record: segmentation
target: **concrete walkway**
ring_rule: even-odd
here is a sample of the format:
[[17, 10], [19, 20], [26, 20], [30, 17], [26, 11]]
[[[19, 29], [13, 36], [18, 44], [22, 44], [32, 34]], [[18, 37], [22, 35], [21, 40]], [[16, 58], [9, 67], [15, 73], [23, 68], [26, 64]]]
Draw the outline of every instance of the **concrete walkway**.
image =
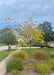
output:
[[[11, 55], [10, 55], [1, 62], [0, 63], [0, 75], [4, 75], [6, 71], [6, 66], [7, 62], [11, 57]], [[20, 47], [17, 51], [17, 52], [21, 50], [21, 49]]]

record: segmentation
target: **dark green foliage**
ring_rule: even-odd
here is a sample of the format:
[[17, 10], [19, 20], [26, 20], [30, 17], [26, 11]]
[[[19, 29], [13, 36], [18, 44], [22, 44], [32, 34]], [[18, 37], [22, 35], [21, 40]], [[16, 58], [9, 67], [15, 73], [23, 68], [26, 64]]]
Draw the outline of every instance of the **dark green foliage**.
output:
[[12, 34], [10, 31], [7, 35], [7, 33], [10, 29], [11, 28], [7, 27], [0, 30], [0, 43], [7, 44], [7, 45], [11, 44], [12, 45], [17, 44], [16, 38], [14, 34], [13, 33], [12, 35], [13, 31], [12, 29]]
[[45, 35], [42, 36], [44, 36], [44, 40], [47, 42], [50, 41], [54, 41], [53, 37], [54, 38], [53, 34], [54, 36], [54, 32], [52, 30], [51, 23], [46, 21], [47, 22], [45, 22], [42, 24], [39, 25], [42, 26], [38, 28], [40, 28], [44, 31]]
[[6, 67], [6, 71], [9, 72], [15, 69], [16, 70], [22, 70], [23, 68], [23, 64], [21, 60], [21, 59], [14, 58], [16, 59], [13, 58], [9, 60]]

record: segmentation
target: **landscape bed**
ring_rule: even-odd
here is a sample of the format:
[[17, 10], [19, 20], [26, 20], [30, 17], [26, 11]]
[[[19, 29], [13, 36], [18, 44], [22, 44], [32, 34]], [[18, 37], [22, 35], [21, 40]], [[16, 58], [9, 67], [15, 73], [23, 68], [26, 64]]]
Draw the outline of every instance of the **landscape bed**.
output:
[[[11, 72], [9, 72], [3, 75], [49, 75], [53, 72], [54, 72], [53, 70], [51, 73], [40, 73], [36, 71], [38, 70], [35, 70], [36, 65], [40, 62], [43, 62], [45, 60], [37, 60], [31, 59], [33, 60], [27, 60], [23, 62], [24, 67], [23, 70], [20, 71], [14, 70]], [[28, 65], [29, 65], [29, 66], [28, 67]], [[25, 66], [26, 66], [26, 67], [25, 68]]]
[[[54, 58], [47, 58], [48, 57], [50, 56], [50, 52], [53, 50], [54, 50], [53, 48], [42, 48], [38, 49], [33, 49], [31, 50], [32, 54], [32, 58], [30, 60], [29, 57], [29, 49], [23, 49], [19, 52], [17, 52], [13, 53], [11, 60], [9, 61], [6, 67], [6, 73], [3, 75], [50, 75], [53, 71], [54, 73]], [[35, 57], [34, 54], [35, 53], [37, 52], [37, 54], [41, 54], [40, 55], [41, 56], [36, 59], [37, 58], [33, 58]], [[45, 57], [43, 54], [42, 56], [43, 53], [47, 54], [46, 58]], [[44, 58], [38, 59], [41, 57], [43, 57], [44, 56]], [[27, 56], [28, 54], [28, 58], [26, 58]], [[13, 62], [14, 62], [14, 63], [13, 64]], [[38, 55], [37, 55], [37, 56], [38, 56]]]
[[[38, 75], [40, 74], [35, 71], [35, 65], [40, 61], [38, 60], [31, 59], [33, 60], [29, 61], [31, 60], [27, 60], [23, 62], [25, 68], [25, 64], [26, 66], [31, 65], [32, 65], [32, 67], [29, 71], [29, 68], [28, 70], [24, 68], [22, 71], [18, 71], [18, 74], [15, 75], [31, 75], [29, 74], [33, 75], [32, 74]], [[6, 75], [12, 75], [10, 71], [9, 73], [4, 74]], [[14, 75], [14, 74], [13, 73], [13, 75]]]

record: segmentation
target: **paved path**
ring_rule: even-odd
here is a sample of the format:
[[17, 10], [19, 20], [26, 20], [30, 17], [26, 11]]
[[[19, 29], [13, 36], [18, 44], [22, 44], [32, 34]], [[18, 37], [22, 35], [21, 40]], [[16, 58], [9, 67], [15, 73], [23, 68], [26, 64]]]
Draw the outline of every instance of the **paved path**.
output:
[[[0, 51], [3, 51], [8, 49], [8, 46], [0, 46]], [[16, 47], [14, 45], [10, 47], [12, 48], [12, 49]]]
[[51, 73], [51, 75], [54, 75], [54, 73]]
[[[19, 47], [23, 49], [24, 48], [31, 48], [29, 47]], [[39, 47], [30, 47], [33, 48], [41, 48]]]

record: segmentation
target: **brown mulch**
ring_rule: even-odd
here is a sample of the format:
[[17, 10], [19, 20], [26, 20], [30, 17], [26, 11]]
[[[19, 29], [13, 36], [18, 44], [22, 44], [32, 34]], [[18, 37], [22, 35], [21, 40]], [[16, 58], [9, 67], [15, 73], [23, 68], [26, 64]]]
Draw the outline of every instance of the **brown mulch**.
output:
[[[22, 73], [26, 75], [42, 75], [38, 73], [37, 73], [35, 69], [36, 64], [39, 62], [43, 61], [44, 60], [40, 60], [30, 59], [32, 60], [29, 59], [23, 62], [24, 66], [33, 65], [33, 67], [28, 71], [25, 69], [21, 70], [23, 71], [18, 71], [18, 75], [20, 73]], [[5, 75], [11, 75], [11, 72], [7, 73], [3, 74]]]

